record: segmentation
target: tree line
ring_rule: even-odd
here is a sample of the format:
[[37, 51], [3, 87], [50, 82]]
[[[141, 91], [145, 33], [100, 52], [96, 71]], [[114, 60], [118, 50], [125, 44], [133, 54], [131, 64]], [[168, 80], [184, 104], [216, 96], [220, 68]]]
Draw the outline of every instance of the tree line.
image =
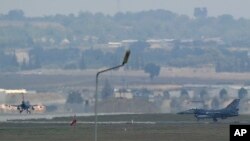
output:
[[[216, 17], [207, 17], [205, 9], [195, 9], [195, 19], [184, 15], [180, 15], [164, 10], [153, 10], [134, 13], [118, 13], [113, 16], [97, 13], [81, 12], [77, 15], [72, 14], [66, 15], [54, 15], [50, 16], [29, 18], [20, 10], [13, 10], [6, 14], [0, 15], [0, 70], [7, 71], [11, 70], [15, 71], [42, 68], [83, 69], [106, 67], [113, 66], [120, 63], [121, 59], [126, 48], [130, 48], [132, 53], [128, 64], [125, 69], [141, 70], [145, 70], [152, 78], [158, 75], [161, 67], [201, 67], [205, 65], [210, 64], [214, 66], [217, 72], [250, 72], [250, 55], [246, 49], [250, 46], [249, 41], [250, 20], [242, 18], [238, 19], [234, 19], [231, 15], [223, 15]], [[100, 47], [110, 41], [119, 41], [123, 39], [139, 39], [135, 42], [126, 47], [117, 48], [112, 51], [107, 51]], [[171, 48], [164, 46], [160, 49], [152, 49], [146, 40], [151, 38], [155, 39], [162, 38], [171, 38], [175, 39], [172, 43]], [[23, 48], [27, 50], [29, 59], [18, 60], [15, 52], [15, 48]], [[206, 43], [202, 41], [202, 37], [220, 37], [225, 42], [224, 44]], [[192, 44], [180, 42], [182, 39], [193, 39]], [[236, 50], [230, 50], [233, 46]], [[94, 47], [100, 45], [99, 49]]]
[[[205, 65], [209, 64], [213, 66], [217, 72], [250, 72], [250, 60], [249, 53], [245, 51], [231, 51], [225, 48], [197, 48], [199, 47], [194, 48], [179, 46], [174, 47], [168, 50], [162, 49], [152, 49], [148, 43], [144, 41], [140, 41], [131, 44], [128, 47], [131, 51], [130, 59], [128, 63], [125, 67], [126, 69], [137, 70], [143, 70], [147, 73], [149, 73], [151, 79], [159, 75], [160, 69], [162, 67], [201, 67]], [[18, 60], [15, 51], [0, 50], [0, 70], [5, 71], [13, 70], [14, 71], [23, 70], [27, 70], [43, 68], [70, 69], [89, 69], [114, 66], [121, 63], [125, 51], [125, 47], [122, 47], [109, 51], [101, 49], [97, 49], [89, 48], [91, 49], [82, 50], [78, 48], [56, 48], [48, 49], [40, 47], [36, 47], [28, 50], [28, 59]]]
[[48, 47], [56, 47], [61, 46], [60, 42], [66, 38], [71, 42], [70, 46], [74, 47], [79, 46], [90, 46], [94, 44], [105, 43], [112, 41], [117, 41], [125, 39], [136, 39], [140, 40], [165, 38], [176, 39], [200, 39], [204, 37], [219, 37], [225, 42], [227, 46], [246, 47], [250, 45], [249, 39], [250, 35], [250, 20], [242, 18], [236, 19], [230, 15], [223, 15], [216, 17], [208, 17], [206, 13], [206, 9], [195, 9], [194, 14], [195, 18], [192, 18], [185, 15], [179, 15], [170, 11], [164, 10], [152, 10], [133, 13], [132, 12], [118, 13], [112, 16], [99, 13], [79, 12], [78, 15], [73, 14], [65, 15], [60, 15], [60, 14], [41, 17], [25, 17], [25, 13], [20, 10], [12, 10], [5, 14], [0, 14], [0, 44], [1, 48], [5, 47], [26, 48], [34, 47], [36, 45], [42, 45]]

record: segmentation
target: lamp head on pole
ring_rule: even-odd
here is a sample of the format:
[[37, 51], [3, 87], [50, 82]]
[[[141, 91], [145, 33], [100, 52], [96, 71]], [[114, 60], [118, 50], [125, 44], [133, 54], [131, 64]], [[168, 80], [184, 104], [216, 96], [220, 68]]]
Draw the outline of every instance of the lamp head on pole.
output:
[[130, 50], [127, 50], [124, 57], [122, 65], [125, 65], [128, 61], [130, 54]]

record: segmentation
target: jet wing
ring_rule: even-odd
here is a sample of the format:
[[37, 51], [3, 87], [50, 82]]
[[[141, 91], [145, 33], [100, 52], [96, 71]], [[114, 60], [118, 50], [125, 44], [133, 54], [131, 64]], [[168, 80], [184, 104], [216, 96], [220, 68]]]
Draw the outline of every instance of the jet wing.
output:
[[19, 106], [20, 105], [14, 105], [6, 104], [2, 104], [0, 107], [0, 109], [5, 110], [17, 110]]
[[39, 112], [44, 112], [46, 110], [46, 106], [41, 104], [36, 104], [38, 105], [31, 105], [32, 109], [33, 110]]

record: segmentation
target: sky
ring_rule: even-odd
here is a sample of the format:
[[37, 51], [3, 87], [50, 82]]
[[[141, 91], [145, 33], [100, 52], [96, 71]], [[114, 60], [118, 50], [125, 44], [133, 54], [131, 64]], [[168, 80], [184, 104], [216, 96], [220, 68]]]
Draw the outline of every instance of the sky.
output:
[[191, 17], [193, 16], [193, 11], [195, 7], [207, 7], [208, 12], [208, 16], [217, 16], [225, 14], [230, 14], [237, 18], [243, 17], [250, 19], [250, 0], [0, 0], [0, 14], [7, 14], [9, 10], [18, 9], [22, 9], [26, 16], [30, 17], [51, 15], [60, 14], [65, 14], [67, 15], [71, 13], [77, 14], [81, 11], [83, 12], [88, 11], [93, 13], [102, 12], [102, 13], [112, 15], [118, 12], [136, 12], [145, 10], [158, 9], [163, 9], [171, 11], [178, 14], [182, 14], [187, 15]]

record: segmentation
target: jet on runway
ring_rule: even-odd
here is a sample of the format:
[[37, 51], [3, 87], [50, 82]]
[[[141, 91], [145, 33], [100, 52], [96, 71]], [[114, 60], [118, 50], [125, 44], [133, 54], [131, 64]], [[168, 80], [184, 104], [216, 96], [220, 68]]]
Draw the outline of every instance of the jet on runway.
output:
[[197, 120], [209, 118], [213, 119], [214, 123], [215, 122], [219, 119], [217, 118], [226, 119], [227, 117], [231, 117], [238, 116], [239, 106], [240, 99], [234, 99], [228, 106], [222, 109], [215, 110], [213, 109], [209, 110], [205, 109], [190, 109], [182, 112], [176, 113], [179, 114], [194, 114], [194, 115]]
[[24, 95], [22, 93], [22, 100], [21, 104], [17, 105], [4, 104], [2, 107], [4, 109], [13, 109], [18, 110], [21, 114], [24, 110], [25, 111], [30, 114], [31, 112], [31, 110], [41, 111], [45, 109], [45, 106], [43, 105], [37, 105], [39, 104], [35, 105], [31, 105], [29, 101], [25, 101], [24, 99]]

